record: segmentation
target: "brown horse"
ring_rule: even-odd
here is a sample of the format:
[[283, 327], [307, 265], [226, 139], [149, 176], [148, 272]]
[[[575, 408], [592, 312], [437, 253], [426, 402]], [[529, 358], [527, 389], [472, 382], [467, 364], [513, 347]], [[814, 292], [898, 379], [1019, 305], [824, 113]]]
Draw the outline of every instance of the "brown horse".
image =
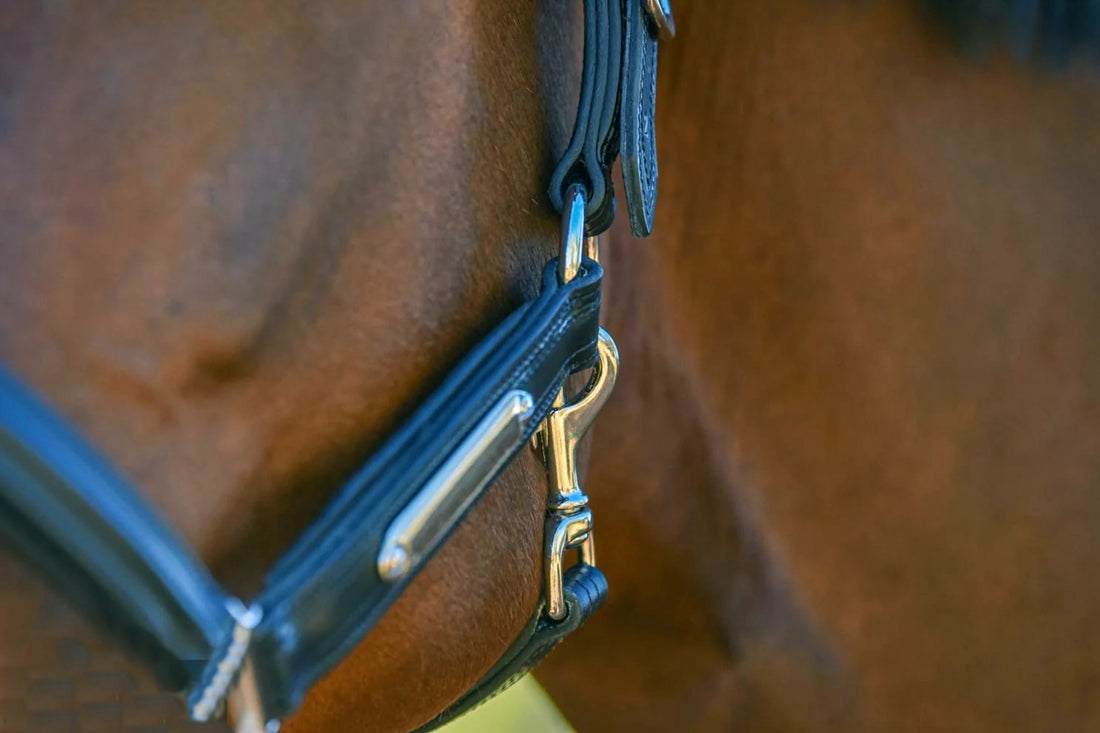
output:
[[[676, 6], [679, 37], [663, 49], [659, 102], [663, 187], [653, 242], [630, 242], [619, 228], [605, 242], [607, 319], [624, 356], [618, 389], [596, 428], [590, 476], [601, 561], [612, 582], [612, 602], [548, 663], [541, 678], [580, 729], [1087, 729], [1100, 723], [1097, 699], [1100, 520], [1100, 295], [1100, 99], [1095, 72], [1068, 49], [1059, 71], [1005, 60], [991, 37], [988, 55], [960, 55], [928, 18], [932, 3], [682, 2]], [[555, 249], [556, 220], [544, 193], [550, 166], [565, 142], [576, 96], [580, 27], [574, 3], [485, 1], [474, 3], [337, 3], [260, 9], [246, 2], [58, 5], [5, 3], [0, 11], [0, 356], [89, 434], [234, 588], [246, 593], [339, 483], [479, 335], [536, 288], [538, 268]], [[424, 721], [472, 683], [502, 652], [536, 603], [545, 479], [535, 457], [525, 454], [494, 487], [374, 633], [310, 695], [288, 731], [406, 729]], [[0, 728], [44, 730], [98, 717], [100, 730], [141, 725], [170, 713], [68, 637], [82, 631], [12, 570], [2, 577]]]

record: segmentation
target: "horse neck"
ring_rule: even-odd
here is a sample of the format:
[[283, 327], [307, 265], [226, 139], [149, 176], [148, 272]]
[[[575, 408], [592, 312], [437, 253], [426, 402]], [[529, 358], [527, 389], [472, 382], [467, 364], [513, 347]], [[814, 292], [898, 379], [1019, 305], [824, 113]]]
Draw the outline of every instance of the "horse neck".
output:
[[[1056, 613], [1078, 634], [1087, 634], [1079, 588], [1093, 586], [1080, 542], [1097, 551], [1095, 492], [1097, 360], [1100, 211], [1089, 202], [1100, 188], [1100, 113], [1093, 74], [1036, 72], [999, 59], [975, 66], [927, 30], [909, 4], [685, 3], [676, 7], [679, 36], [662, 50], [660, 104], [661, 197], [653, 241], [611, 243], [607, 282], [611, 324], [624, 354], [622, 378], [597, 432], [590, 480], [603, 564], [617, 585], [607, 612], [592, 622], [589, 653], [552, 661], [543, 678], [578, 724], [731, 727], [853, 728], [852, 715], [868, 715], [886, 728], [902, 728], [925, 703], [956, 722], [996, 707], [994, 690], [1017, 690], [1015, 709], [1042, 727], [1059, 727], [1059, 712], [1025, 691], [1035, 667], [1051, 668], [1067, 694], [1089, 663], [1087, 655], [1063, 655], [1067, 626], [1053, 627], [1034, 614]], [[643, 689], [665, 701], [660, 712], [614, 704], [618, 684], [626, 701]], [[1028, 599], [1036, 586], [1057, 588], [1064, 601], [1031, 613]], [[1036, 639], [1012, 664], [989, 664], [1024, 637]], [[589, 695], [569, 680], [585, 673], [608, 681]], [[1032, 527], [1025, 540], [989, 517], [994, 504], [1000, 518]], [[997, 684], [975, 687], [970, 674], [988, 668]], [[1010, 558], [1028, 556], [1026, 570]]]

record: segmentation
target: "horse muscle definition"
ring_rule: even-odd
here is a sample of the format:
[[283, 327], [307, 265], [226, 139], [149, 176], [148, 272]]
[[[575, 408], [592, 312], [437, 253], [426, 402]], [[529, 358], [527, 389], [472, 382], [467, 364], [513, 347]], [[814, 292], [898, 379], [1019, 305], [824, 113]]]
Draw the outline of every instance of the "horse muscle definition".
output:
[[[596, 426], [587, 480], [612, 600], [539, 674], [579, 730], [1086, 730], [1100, 725], [1097, 697], [1100, 518], [1100, 79], [1093, 65], [1097, 14], [1091, 2], [849, 2], [679, 0], [676, 39], [662, 47], [658, 112], [662, 189], [652, 240], [630, 242], [622, 218], [604, 242], [606, 315], [624, 359], [617, 390]], [[0, 4], [0, 354], [121, 466], [232, 588], [246, 594], [327, 497], [474, 340], [535, 288], [541, 263], [556, 250], [557, 222], [544, 188], [568, 132], [578, 88], [579, 4], [566, 0], [312, 3], [300, 6], [156, 1], [147, 3]], [[499, 657], [538, 597], [545, 477], [533, 455], [524, 455], [502, 477], [372, 635], [312, 693], [286, 731], [405, 730], [431, 717]], [[186, 727], [180, 713], [4, 557], [0, 557], [0, 731]]]
[[1049, 36], [1036, 24], [1034, 65], [999, 54], [998, 39], [960, 17], [948, 25], [965, 44], [962, 54], [919, 9], [904, 3], [683, 2], [676, 5], [678, 36], [661, 57], [659, 121], [663, 189], [653, 240], [641, 246], [615, 231], [607, 247], [609, 326], [623, 350], [622, 377], [595, 434], [589, 483], [599, 515], [600, 562], [614, 586], [609, 605], [540, 670], [539, 677], [580, 728], [646, 730], [1091, 730], [1100, 725], [1100, 637], [1095, 628], [1100, 596], [1100, 284], [1100, 76], [1089, 61], [1096, 35]]

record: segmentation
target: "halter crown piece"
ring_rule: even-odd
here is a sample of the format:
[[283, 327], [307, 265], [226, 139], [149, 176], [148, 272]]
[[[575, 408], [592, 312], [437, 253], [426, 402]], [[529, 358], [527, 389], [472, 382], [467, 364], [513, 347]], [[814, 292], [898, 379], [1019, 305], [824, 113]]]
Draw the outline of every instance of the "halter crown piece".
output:
[[[273, 733], [314, 683], [361, 641], [495, 478], [526, 444], [533, 443], [546, 463], [550, 487], [545, 533], [543, 595], [533, 617], [505, 654], [479, 682], [424, 728], [433, 728], [465, 712], [519, 679], [604, 602], [607, 582], [596, 566], [591, 513], [576, 470], [575, 448], [614, 387], [619, 356], [611, 337], [599, 327], [601, 270], [597, 238], [611, 223], [616, 209], [609, 172], [621, 150], [625, 195], [633, 234], [646, 237], [652, 229], [657, 176], [654, 130], [657, 40], [675, 28], [666, 0], [584, 0], [585, 40], [581, 94], [571, 142], [551, 179], [550, 199], [563, 216], [561, 251], [544, 269], [541, 294], [520, 307], [466, 355], [443, 383], [352, 477], [266, 577], [264, 591], [248, 605], [227, 594], [183, 542], [102, 457], [15, 378], [0, 368], [0, 538], [152, 672], [161, 686], [185, 696], [193, 720], [209, 721], [233, 708], [239, 733]], [[567, 400], [563, 387], [568, 376], [590, 368], [593, 375], [581, 395]], [[580, 561], [565, 570], [564, 555], [576, 549]]]

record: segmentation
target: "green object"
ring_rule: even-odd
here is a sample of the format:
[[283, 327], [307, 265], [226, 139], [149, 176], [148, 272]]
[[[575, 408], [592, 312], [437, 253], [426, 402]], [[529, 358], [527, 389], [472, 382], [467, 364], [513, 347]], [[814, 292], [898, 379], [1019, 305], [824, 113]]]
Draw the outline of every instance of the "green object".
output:
[[572, 728], [543, 689], [532, 676], [527, 675], [509, 689], [479, 707], [440, 729], [442, 733], [574, 733]]

